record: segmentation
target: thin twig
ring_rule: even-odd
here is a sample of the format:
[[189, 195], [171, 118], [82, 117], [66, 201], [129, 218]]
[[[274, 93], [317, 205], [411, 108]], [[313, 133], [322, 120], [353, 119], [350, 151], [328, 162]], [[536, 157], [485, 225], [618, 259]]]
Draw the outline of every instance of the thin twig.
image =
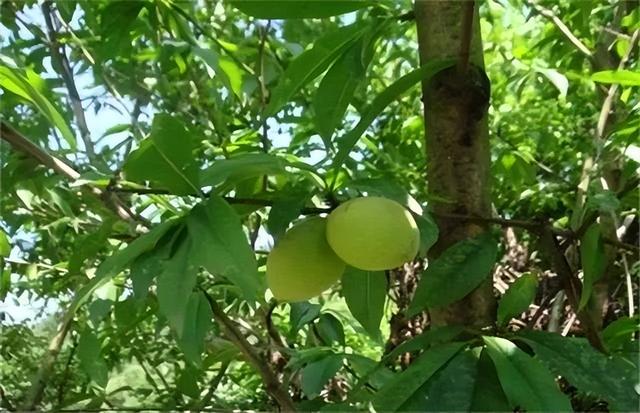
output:
[[[58, 158], [50, 154], [10, 127], [5, 121], [0, 122], [0, 139], [4, 140], [10, 144], [13, 148], [40, 162], [44, 166], [49, 168], [69, 179], [75, 181], [80, 177], [80, 173], [65, 162]], [[100, 198], [122, 219], [131, 222], [138, 222], [148, 226], [146, 220], [132, 213], [126, 205], [118, 198], [116, 194], [106, 192], [94, 186], [89, 186], [91, 194]]]
[[42, 12], [46, 24], [51, 52], [51, 56], [57, 64], [54, 68], [57, 66], [61, 69], [59, 73], [63, 80], [69, 93], [69, 98], [85, 148], [86, 153], [90, 160], [95, 160], [95, 153], [84, 111], [82, 104], [75, 82], [70, 64], [68, 60], [63, 46], [58, 43], [56, 30], [53, 24], [53, 19], [57, 19], [56, 15], [51, 11], [51, 1], [45, 1], [42, 5]]
[[[601, 148], [601, 142], [605, 137], [605, 130], [612, 110], [613, 102], [619, 88], [619, 84], [613, 84], [609, 87], [607, 95], [602, 105], [597, 124], [596, 131], [596, 139], [599, 144], [598, 147]], [[618, 65], [619, 70], [623, 68], [630, 57], [638, 42], [640, 35], [640, 29], [636, 29], [629, 43], [629, 46], [625, 54], [620, 61]]]
[[209, 388], [207, 392], [202, 399], [198, 404], [197, 410], [201, 410], [207, 406], [211, 401], [219, 385], [224, 377], [229, 366], [230, 362], [226, 362], [222, 363], [217, 374], [213, 378], [209, 384]]
[[532, 0], [524, 0], [528, 5], [534, 9], [537, 13], [551, 21], [560, 31], [576, 48], [579, 51], [590, 59], [593, 59], [593, 54], [585, 44], [573, 34], [567, 25], [552, 11], [538, 4]]
[[74, 357], [79, 341], [77, 337], [73, 337], [73, 343], [66, 363], [62, 379], [58, 387], [57, 402], [58, 406], [61, 406], [63, 404], [65, 392], [65, 388], [69, 378], [70, 374], [70, 367]]
[[258, 371], [262, 378], [267, 392], [276, 402], [282, 411], [291, 412], [297, 411], [290, 396], [268, 364], [248, 341], [211, 295], [205, 289], [199, 288], [204, 294], [208, 302], [213, 314], [213, 318], [218, 322], [225, 332], [227, 336], [239, 349], [244, 355], [249, 363]]
[[25, 402], [21, 410], [28, 411], [32, 411], [36, 409], [41, 402], [55, 362], [73, 322], [73, 317], [68, 317], [65, 315], [56, 333], [50, 341], [46, 352], [41, 362], [32, 384]]

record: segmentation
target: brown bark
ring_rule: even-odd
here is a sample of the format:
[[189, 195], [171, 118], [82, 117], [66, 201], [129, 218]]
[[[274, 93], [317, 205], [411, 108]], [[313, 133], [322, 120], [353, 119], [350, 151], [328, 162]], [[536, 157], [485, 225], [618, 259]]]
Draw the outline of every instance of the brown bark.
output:
[[[435, 258], [451, 245], [461, 240], [475, 236], [484, 231], [486, 227], [480, 224], [445, 218], [445, 214], [460, 214], [484, 217], [491, 217], [490, 184], [490, 160], [487, 113], [490, 85], [483, 68], [482, 46], [477, 6], [471, 20], [465, 18], [465, 10], [469, 10], [469, 1], [438, 1], [418, 0], [414, 3], [421, 63], [442, 59], [456, 59], [470, 62], [442, 72], [423, 84], [424, 114], [427, 155], [427, 176], [430, 194], [435, 198], [430, 207], [435, 213], [440, 232], [440, 239], [430, 252], [430, 258]], [[439, 309], [429, 309], [433, 325], [454, 324], [485, 326], [494, 324], [496, 303], [493, 293], [491, 279], [487, 279], [483, 284], [460, 301]], [[464, 28], [466, 20], [473, 25]]]

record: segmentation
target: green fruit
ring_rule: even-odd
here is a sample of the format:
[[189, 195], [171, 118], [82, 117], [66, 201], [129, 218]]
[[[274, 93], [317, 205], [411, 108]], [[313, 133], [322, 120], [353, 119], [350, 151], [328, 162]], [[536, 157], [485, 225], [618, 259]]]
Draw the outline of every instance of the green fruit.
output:
[[303, 301], [318, 295], [335, 283], [340, 278], [346, 267], [345, 263], [336, 255], [327, 242], [326, 237], [326, 219], [315, 217], [303, 221], [290, 229], [280, 240], [270, 253], [267, 259], [267, 268], [266, 273], [268, 285], [274, 295], [278, 300], [289, 301]]
[[339, 257], [348, 264], [359, 269], [374, 271], [396, 268], [415, 257], [418, 251], [420, 234], [415, 221], [409, 211], [397, 202], [382, 197], [367, 197], [353, 199], [341, 205], [330, 214], [327, 221], [327, 239], [329, 244]]

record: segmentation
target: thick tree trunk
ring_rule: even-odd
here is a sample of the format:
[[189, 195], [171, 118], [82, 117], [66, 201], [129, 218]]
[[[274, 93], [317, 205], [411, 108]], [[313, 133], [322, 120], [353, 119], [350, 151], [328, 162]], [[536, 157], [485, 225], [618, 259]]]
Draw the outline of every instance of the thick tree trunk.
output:
[[[487, 113], [490, 86], [484, 70], [478, 11], [476, 6], [471, 17], [470, 3], [465, 1], [449, 1], [415, 0], [415, 12], [421, 63], [442, 59], [455, 59], [470, 62], [444, 71], [423, 85], [424, 114], [427, 152], [427, 175], [429, 191], [434, 200], [430, 205], [435, 214], [440, 231], [440, 239], [431, 252], [431, 258], [435, 258], [451, 245], [461, 240], [477, 235], [487, 229], [474, 224], [442, 218], [437, 213], [454, 213], [489, 217], [491, 213], [490, 188], [490, 160]], [[459, 324], [478, 326], [486, 326], [494, 323], [496, 305], [492, 287], [492, 279], [488, 280], [461, 301], [439, 309], [429, 309], [432, 325]]]

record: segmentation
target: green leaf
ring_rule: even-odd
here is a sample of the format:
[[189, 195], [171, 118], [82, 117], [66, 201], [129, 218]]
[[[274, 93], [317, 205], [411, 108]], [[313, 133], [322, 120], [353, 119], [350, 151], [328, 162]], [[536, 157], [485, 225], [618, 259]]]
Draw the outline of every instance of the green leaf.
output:
[[485, 336], [483, 339], [486, 345], [486, 349], [495, 366], [500, 382], [510, 404], [513, 409], [532, 411], [552, 411], [561, 412], [572, 411], [571, 405], [567, 396], [560, 392], [552, 374], [536, 360], [529, 356], [508, 340], [502, 338]]
[[416, 412], [463, 412], [470, 411], [474, 387], [476, 383], [477, 366], [478, 360], [472, 351], [467, 350], [459, 353], [432, 376], [400, 407], [397, 411]]
[[592, 80], [599, 83], [605, 83], [609, 84], [614, 83], [619, 84], [623, 86], [640, 86], [640, 72], [635, 72], [628, 70], [607, 70], [605, 71], [601, 71], [594, 73], [591, 77]]
[[315, 42], [312, 48], [307, 50], [295, 58], [280, 77], [279, 82], [273, 90], [269, 104], [266, 109], [264, 117], [269, 117], [275, 115], [298, 91], [328, 68], [331, 63], [335, 61], [341, 52], [365, 32], [359, 23], [343, 27], [324, 36]]
[[11, 246], [7, 235], [1, 228], [0, 231], [0, 257], [8, 257], [11, 251]]
[[277, 242], [286, 231], [290, 223], [299, 217], [302, 210], [310, 195], [306, 193], [301, 193], [299, 194], [294, 194], [275, 200], [270, 210], [268, 219], [266, 225], [267, 229]]
[[185, 329], [185, 325], [189, 301], [196, 283], [198, 269], [192, 257], [190, 249], [192, 245], [192, 240], [186, 236], [176, 248], [176, 252], [168, 261], [164, 267], [163, 272], [158, 276], [157, 283], [157, 295], [159, 310], [167, 319], [169, 325], [178, 336], [180, 338]]
[[192, 362], [197, 366], [201, 366], [201, 355], [204, 349], [204, 340], [207, 334], [211, 330], [213, 313], [203, 292], [192, 292], [189, 298], [186, 309], [183, 329], [179, 335], [178, 342], [187, 359]]
[[452, 325], [446, 326], [434, 327], [402, 343], [384, 356], [383, 360], [392, 360], [408, 352], [413, 352], [421, 350], [425, 350], [432, 346], [449, 342], [457, 338], [465, 329], [461, 326]]
[[376, 393], [373, 403], [376, 411], [392, 412], [397, 411], [418, 392], [427, 380], [431, 377], [456, 354], [457, 354], [466, 343], [449, 343], [439, 346], [433, 347], [428, 350], [417, 359], [404, 371], [398, 374]]
[[172, 219], [164, 222], [151, 229], [148, 233], [142, 235], [133, 241], [125, 248], [116, 252], [103, 261], [96, 271], [95, 277], [78, 291], [75, 295], [65, 315], [65, 321], [73, 318], [77, 310], [91, 295], [96, 290], [114, 277], [126, 268], [132, 261], [145, 252], [150, 250], [172, 229], [178, 225], [181, 221], [176, 219]]
[[338, 355], [329, 355], [329, 356], [308, 364], [301, 370], [301, 388], [307, 397], [311, 398], [319, 394], [325, 385], [338, 371], [342, 367], [343, 361], [342, 356]]
[[330, 345], [335, 342], [342, 345], [345, 345], [345, 335], [343, 326], [339, 319], [330, 313], [325, 313], [320, 315], [315, 326], [318, 334], [327, 345]]
[[554, 69], [548, 69], [538, 68], [537, 71], [545, 76], [556, 88], [559, 92], [561, 97], [566, 97], [569, 85], [567, 77], [562, 74]]
[[475, 412], [506, 412], [512, 410], [501, 386], [497, 372], [493, 363], [486, 349], [482, 349], [477, 365], [477, 377], [473, 394], [473, 399], [471, 407], [468, 411]]
[[164, 264], [163, 260], [169, 257], [163, 257], [156, 251], [144, 253], [132, 262], [130, 270], [130, 277], [132, 281], [134, 296], [139, 299], [145, 298], [152, 283], [154, 278], [162, 272]]
[[624, 344], [633, 340], [634, 334], [640, 330], [640, 317], [637, 315], [633, 317], [622, 317], [614, 321], [603, 330], [602, 335], [603, 340], [610, 351], [614, 351], [620, 349]]
[[290, 304], [290, 336], [294, 336], [303, 326], [309, 323], [318, 317], [321, 309], [321, 305], [309, 303], [310, 302], [295, 302]]
[[342, 54], [327, 72], [321, 81], [313, 101], [316, 128], [323, 139], [326, 147], [330, 147], [331, 137], [334, 131], [340, 124], [347, 108], [353, 96], [355, 90], [364, 76], [365, 70], [362, 59], [363, 40], [360, 40]]
[[483, 233], [475, 238], [461, 241], [448, 248], [437, 258], [431, 261], [421, 277], [412, 302], [408, 311], [409, 315], [415, 315], [426, 307], [431, 308], [441, 307], [461, 299], [469, 293], [490, 275], [497, 256], [497, 244], [490, 233]]
[[11, 271], [10, 267], [5, 268], [4, 263], [4, 258], [0, 257], [0, 300], [4, 301], [7, 295], [11, 288], [11, 275], [12, 271]]
[[518, 334], [518, 339], [527, 343], [534, 351], [536, 357], [553, 372], [564, 377], [580, 391], [595, 394], [607, 400], [614, 411], [636, 411], [640, 401], [637, 390], [638, 380], [637, 366], [623, 359], [604, 355], [593, 348], [586, 339], [564, 337], [558, 334], [535, 331], [524, 331]]
[[76, 150], [76, 140], [75, 136], [62, 115], [57, 110], [53, 104], [39, 90], [44, 83], [43, 79], [31, 70], [24, 72], [4, 66], [0, 66], [0, 87], [21, 97], [35, 105], [40, 112], [58, 129], [72, 150]]
[[256, 259], [241, 224], [240, 219], [232, 207], [223, 198], [216, 196], [211, 196], [209, 200], [193, 208], [191, 212], [187, 217], [187, 226], [193, 243], [190, 253], [191, 259], [195, 265], [200, 265], [212, 274], [223, 276], [236, 285], [242, 290], [248, 300], [254, 300], [258, 298], [260, 286]]
[[600, 225], [594, 222], [587, 230], [582, 237], [580, 245], [580, 255], [583, 272], [583, 287], [580, 299], [579, 310], [581, 310], [588, 302], [591, 297], [594, 283], [598, 281], [604, 274], [607, 264], [607, 259], [604, 248], [604, 243], [602, 239]]
[[400, 78], [389, 86], [374, 99], [371, 104], [364, 109], [360, 119], [356, 127], [341, 138], [338, 145], [339, 149], [333, 161], [333, 168], [336, 169], [340, 168], [361, 136], [381, 112], [390, 104], [416, 84], [421, 81], [426, 81], [434, 75], [444, 69], [451, 66], [453, 62], [448, 60], [444, 61], [437, 60], [426, 64], [419, 68], [414, 70]]
[[101, 345], [95, 334], [88, 328], [86, 328], [81, 332], [76, 351], [79, 359], [81, 368], [90, 378], [95, 384], [104, 389], [107, 385], [108, 381], [108, 374], [109, 370], [101, 353]]
[[197, 380], [199, 371], [191, 367], [186, 367], [181, 373], [176, 383], [178, 390], [183, 394], [194, 399], [199, 399], [201, 394], [198, 384], [198, 380]]
[[387, 292], [387, 280], [383, 271], [371, 271], [361, 270], [348, 265], [342, 277], [342, 293], [351, 313], [354, 317], [373, 338], [380, 338], [380, 324], [384, 310], [384, 306]]
[[437, 242], [439, 235], [439, 228], [431, 216], [425, 211], [422, 216], [415, 213], [412, 213], [420, 233], [420, 246], [418, 255], [421, 257], [425, 257], [430, 248]]
[[500, 300], [498, 307], [497, 318], [498, 325], [505, 325], [514, 317], [527, 310], [535, 298], [538, 285], [538, 281], [535, 274], [525, 273], [513, 283], [511, 285]]
[[199, 194], [198, 168], [194, 158], [195, 139], [183, 123], [174, 117], [166, 114], [159, 114], [154, 117], [150, 137], [143, 140], [138, 148], [129, 155], [123, 167], [124, 172], [129, 180], [140, 182], [149, 181], [178, 195]]
[[94, 258], [105, 246], [109, 237], [111, 234], [114, 222], [112, 219], [106, 219], [96, 231], [77, 238], [71, 257], [69, 258], [68, 269], [70, 273], [76, 273], [80, 271], [84, 261], [88, 258]]
[[243, 73], [236, 63], [231, 60], [220, 56], [214, 49], [206, 49], [199, 47], [192, 47], [192, 51], [195, 56], [199, 58], [208, 66], [210, 75], [212, 78], [214, 74], [220, 77], [223, 84], [233, 93], [240, 98], [242, 94], [243, 77]]
[[223, 183], [233, 183], [250, 178], [259, 176], [286, 173], [287, 162], [279, 157], [263, 153], [248, 153], [228, 159], [215, 160], [211, 166], [201, 172], [200, 179], [202, 186], [211, 186], [216, 187]]
[[340, 15], [374, 5], [375, 2], [368, 0], [314, 0], [310, 1], [306, 0], [230, 0], [227, 2], [247, 15], [262, 19], [284, 19], [307, 18], [320, 18]]

